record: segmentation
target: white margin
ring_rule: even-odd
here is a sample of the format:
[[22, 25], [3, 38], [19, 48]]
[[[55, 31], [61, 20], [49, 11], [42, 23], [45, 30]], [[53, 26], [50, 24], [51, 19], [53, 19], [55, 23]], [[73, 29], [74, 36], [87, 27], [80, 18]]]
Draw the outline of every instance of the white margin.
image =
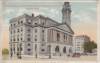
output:
[[[53, 61], [48, 63], [99, 63], [100, 60], [100, 16], [99, 15], [100, 15], [100, 0], [97, 1], [97, 42], [98, 44], [97, 45], [98, 45], [98, 55], [97, 58], [98, 58], [97, 61], [68, 61], [68, 62], [64, 62], [64, 61], [62, 61], [60, 62], [60, 61], [59, 62], [56, 61], [56, 62], [55, 61], [54, 62]], [[70, 2], [96, 2], [96, 1], [76, 1], [74, 0], [74, 1], [71, 1], [71, 0], [63, 0], [61, 1], [61, 0], [58, 1], [55, 0], [55, 1], [53, 1], [53, 2], [64, 2], [64, 1], [70, 1]], [[2, 40], [2, 37], [1, 38], [2, 35], [0, 30], [0, 56], [1, 56], [1, 46], [2, 46], [1, 40]], [[0, 10], [2, 10], [2, 1], [0, 0]], [[51, 0], [45, 2], [52, 2]], [[1, 57], [0, 57], [0, 63], [3, 63], [1, 62]], [[10, 0], [5, 0], [5, 1], [10, 1]], [[1, 21], [0, 21], [0, 24], [2, 24]], [[39, 2], [43, 2], [43, 1], [39, 1]], [[0, 16], [0, 20], [1, 20], [1, 16]], [[33, 0], [30, 0], [34, 2]], [[0, 12], [0, 13], [2, 13]], [[27, 63], [25, 62], [25, 63]], [[35, 1], [36, 2], [36, 1]], [[1, 27], [1, 26], [0, 27]], [[1, 30], [1, 29], [0, 29]], [[44, 62], [44, 61], [43, 61]], [[29, 63], [29, 62], [28, 62]], [[37, 62], [36, 62], [37, 63]], [[39, 62], [40, 63], [40, 62]], [[47, 63], [47, 62], [46, 63]]]

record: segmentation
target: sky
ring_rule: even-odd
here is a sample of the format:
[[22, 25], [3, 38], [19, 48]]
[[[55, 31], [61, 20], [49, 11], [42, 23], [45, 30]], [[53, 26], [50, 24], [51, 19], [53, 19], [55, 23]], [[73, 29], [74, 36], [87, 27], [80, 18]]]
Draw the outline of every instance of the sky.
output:
[[[96, 43], [96, 37], [97, 27], [96, 12], [96, 2], [72, 2], [70, 3], [72, 12], [71, 15], [71, 26], [75, 34], [74, 33], [75, 37], [77, 35], [84, 35], [82, 34], [87, 35], [91, 38], [92, 41], [93, 39]], [[3, 48], [8, 47], [9, 37], [9, 22], [11, 18], [22, 15], [25, 13], [29, 14], [30, 16], [33, 12], [35, 15], [35, 16], [41, 14], [45, 16], [49, 17], [58, 22], [62, 22], [62, 15], [61, 11], [63, 3], [64, 2], [56, 2], [56, 5], [55, 3], [52, 5], [50, 5], [52, 2], [50, 4], [46, 3], [45, 7], [42, 3], [42, 5], [38, 5], [30, 7], [13, 7], [15, 6], [11, 7], [6, 7], [4, 10], [3, 17], [4, 15], [4, 20], [2, 21], [3, 27], [2, 27], [3, 29], [3, 33], [2, 31], [3, 37], [2, 35], [3, 39], [2, 41], [3, 43]]]

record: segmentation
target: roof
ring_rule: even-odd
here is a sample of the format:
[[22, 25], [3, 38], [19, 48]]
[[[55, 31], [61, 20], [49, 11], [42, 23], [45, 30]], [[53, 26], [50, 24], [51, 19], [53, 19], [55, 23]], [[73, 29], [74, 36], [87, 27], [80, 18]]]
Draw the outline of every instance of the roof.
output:
[[49, 20], [57, 24], [49, 26], [44, 26], [48, 28], [53, 27], [59, 28], [64, 30], [67, 31], [69, 31], [67, 29], [63, 29], [62, 25], [63, 27], [64, 25], [64, 27], [69, 29], [70, 30], [69, 33], [70, 31], [73, 35], [74, 33], [71, 27], [65, 23], [59, 23], [56, 21], [48, 17], [42, 16], [44, 15], [39, 15], [35, 17], [38, 18], [36, 17], [41, 18], [48, 19], [47, 22]]
[[15, 21], [23, 18], [27, 18], [25, 19], [30, 18], [31, 20], [31, 16], [27, 15], [29, 14], [24, 13], [23, 15], [16, 17], [15, 17], [10, 20], [10, 24], [11, 22], [15, 22]]
[[[37, 18], [42, 18], [47, 20], [45, 21], [51, 21], [55, 23], [55, 25], [53, 25], [47, 26], [49, 25], [45, 26], [43, 26], [47, 28], [54, 27], [67, 31], [72, 33], [73, 35], [74, 33], [71, 27], [68, 25], [64, 23], [60, 23], [48, 17], [46, 17], [42, 15], [37, 15], [39, 16], [34, 17], [34, 19]], [[25, 19], [29, 18], [27, 19], [33, 19], [33, 17], [28, 15], [29, 14], [24, 14], [21, 16], [19, 16], [12, 19], [11, 20], [10, 22], [12, 22], [22, 18], [27, 18]], [[42, 26], [41, 24], [40, 26]]]
[[34, 18], [38, 18], [36, 17], [47, 19], [58, 24], [60, 24], [58, 22], [48, 17], [46, 17], [42, 15], [39, 15]]

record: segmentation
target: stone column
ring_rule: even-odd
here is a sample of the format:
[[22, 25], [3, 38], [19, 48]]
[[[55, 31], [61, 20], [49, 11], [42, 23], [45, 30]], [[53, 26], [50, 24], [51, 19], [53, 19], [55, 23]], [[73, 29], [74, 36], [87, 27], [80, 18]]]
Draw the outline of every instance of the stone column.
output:
[[54, 30], [52, 28], [52, 42], [54, 42]]

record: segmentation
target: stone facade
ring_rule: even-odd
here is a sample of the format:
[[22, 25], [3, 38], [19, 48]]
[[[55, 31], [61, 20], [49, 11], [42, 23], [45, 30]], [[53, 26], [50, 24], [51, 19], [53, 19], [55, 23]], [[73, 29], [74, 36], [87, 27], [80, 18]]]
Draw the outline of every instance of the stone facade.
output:
[[63, 18], [61, 19], [63, 20], [62, 23], [59, 23], [48, 17], [42, 16], [43, 15], [34, 16], [34, 15], [33, 13], [30, 17], [30, 15], [25, 14], [21, 16], [16, 17], [10, 20], [10, 43], [9, 41], [10, 48], [10, 52], [11, 56], [19, 56], [19, 55], [23, 57], [26, 56], [37, 57], [35, 58], [40, 57], [53, 58], [62, 57], [66, 57], [72, 54], [72, 41], [74, 32], [72, 31], [70, 23], [71, 25], [70, 17], [71, 11], [70, 4], [68, 2], [64, 2], [63, 8], [62, 11]]

